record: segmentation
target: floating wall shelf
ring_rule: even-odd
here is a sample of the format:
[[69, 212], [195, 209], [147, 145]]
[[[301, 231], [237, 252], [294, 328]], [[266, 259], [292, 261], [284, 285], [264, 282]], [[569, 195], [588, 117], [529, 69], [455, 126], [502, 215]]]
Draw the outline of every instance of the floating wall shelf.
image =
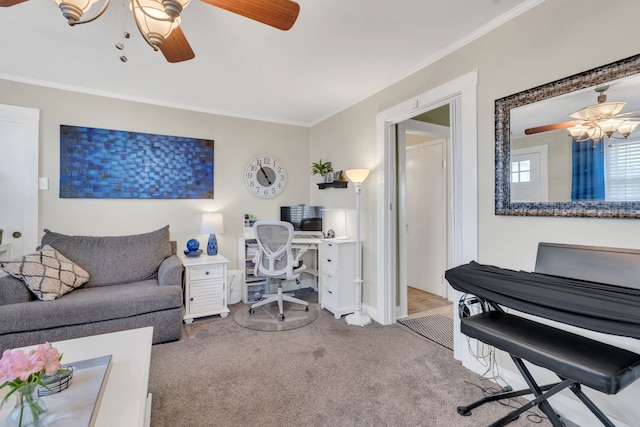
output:
[[334, 188], [347, 188], [348, 184], [348, 181], [334, 181], [336, 182], [324, 183], [319, 183], [317, 184], [319, 188], [319, 189]]

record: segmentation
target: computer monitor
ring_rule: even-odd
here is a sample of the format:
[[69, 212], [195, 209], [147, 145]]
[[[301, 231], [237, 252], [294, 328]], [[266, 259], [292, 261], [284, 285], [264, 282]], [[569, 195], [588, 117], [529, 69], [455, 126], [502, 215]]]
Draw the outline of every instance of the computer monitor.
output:
[[292, 224], [296, 235], [322, 235], [322, 206], [316, 206], [297, 205], [293, 206], [280, 206], [280, 220], [288, 222]]

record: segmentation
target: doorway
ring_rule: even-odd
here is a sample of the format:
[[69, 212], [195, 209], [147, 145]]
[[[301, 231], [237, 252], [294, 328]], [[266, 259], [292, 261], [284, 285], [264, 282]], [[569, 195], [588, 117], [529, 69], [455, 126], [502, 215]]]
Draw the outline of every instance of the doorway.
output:
[[448, 252], [447, 231], [450, 220], [447, 216], [448, 194], [448, 154], [450, 150], [449, 103], [397, 124], [398, 164], [398, 186], [404, 188], [398, 201], [399, 218], [398, 235], [398, 243], [405, 246], [399, 249], [399, 271], [407, 273], [400, 275], [400, 294], [406, 294], [407, 311], [401, 310], [398, 316], [412, 315], [448, 305], [448, 287], [444, 277]]
[[0, 207], [0, 229], [4, 229], [2, 240], [3, 249], [8, 253], [6, 258], [15, 258], [34, 250], [38, 243], [38, 162], [39, 110], [0, 104], [0, 173]]
[[[450, 203], [447, 207], [447, 216], [451, 218], [447, 239], [449, 243], [448, 258], [451, 263], [448, 268], [478, 259], [478, 205], [477, 182], [477, 94], [478, 72], [475, 70], [378, 113], [377, 120], [378, 149], [380, 164], [378, 171], [377, 226], [377, 256], [380, 261], [376, 265], [377, 285], [376, 290], [377, 312], [373, 313], [376, 321], [385, 325], [394, 323], [402, 309], [406, 310], [406, 297], [399, 290], [400, 276], [402, 272], [398, 264], [400, 258], [399, 251], [402, 245], [398, 245], [398, 201], [403, 190], [397, 184], [397, 149], [395, 125], [417, 115], [448, 103], [451, 107], [450, 117], [451, 121], [450, 186]], [[466, 347], [464, 338], [459, 331], [459, 320], [454, 315], [454, 358], [462, 361], [464, 366], [470, 366], [475, 360]], [[457, 301], [461, 296], [459, 292], [453, 291], [451, 300]]]

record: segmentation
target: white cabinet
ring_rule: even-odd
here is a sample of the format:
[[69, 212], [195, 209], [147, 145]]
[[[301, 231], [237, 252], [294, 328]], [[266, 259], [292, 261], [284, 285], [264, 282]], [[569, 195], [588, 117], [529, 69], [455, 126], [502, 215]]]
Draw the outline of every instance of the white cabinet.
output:
[[254, 270], [254, 265], [252, 261], [258, 248], [257, 242], [253, 233], [253, 228], [249, 227], [245, 227], [244, 232], [244, 236], [238, 239], [238, 261], [243, 274], [242, 293], [242, 301], [246, 304], [260, 301], [263, 295], [269, 293], [268, 284], [268, 280], [262, 277], [258, 277], [253, 274]]
[[321, 260], [321, 290], [322, 294], [321, 307], [333, 313], [335, 318], [339, 318], [343, 315], [355, 312], [355, 286], [354, 282], [356, 273], [356, 242], [352, 240], [330, 239], [323, 239], [321, 242], [320, 254]]
[[230, 311], [226, 303], [227, 297], [226, 282], [228, 259], [221, 255], [210, 256], [204, 255], [197, 257], [190, 257], [182, 256], [181, 260], [185, 268], [185, 314], [183, 318], [185, 323], [192, 323], [194, 318], [219, 314], [222, 317], [226, 317]]

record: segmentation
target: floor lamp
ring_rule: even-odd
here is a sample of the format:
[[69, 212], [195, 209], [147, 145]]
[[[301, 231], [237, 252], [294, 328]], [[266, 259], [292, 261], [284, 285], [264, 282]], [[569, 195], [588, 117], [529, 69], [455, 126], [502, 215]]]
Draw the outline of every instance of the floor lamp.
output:
[[362, 243], [360, 240], [360, 198], [362, 190], [362, 184], [369, 174], [369, 170], [365, 169], [352, 169], [345, 171], [346, 177], [354, 184], [356, 197], [356, 263], [355, 290], [355, 310], [353, 314], [346, 316], [345, 320], [348, 325], [364, 326], [371, 323], [371, 319], [366, 315], [362, 313], [362, 292], [363, 288], [362, 271]]

